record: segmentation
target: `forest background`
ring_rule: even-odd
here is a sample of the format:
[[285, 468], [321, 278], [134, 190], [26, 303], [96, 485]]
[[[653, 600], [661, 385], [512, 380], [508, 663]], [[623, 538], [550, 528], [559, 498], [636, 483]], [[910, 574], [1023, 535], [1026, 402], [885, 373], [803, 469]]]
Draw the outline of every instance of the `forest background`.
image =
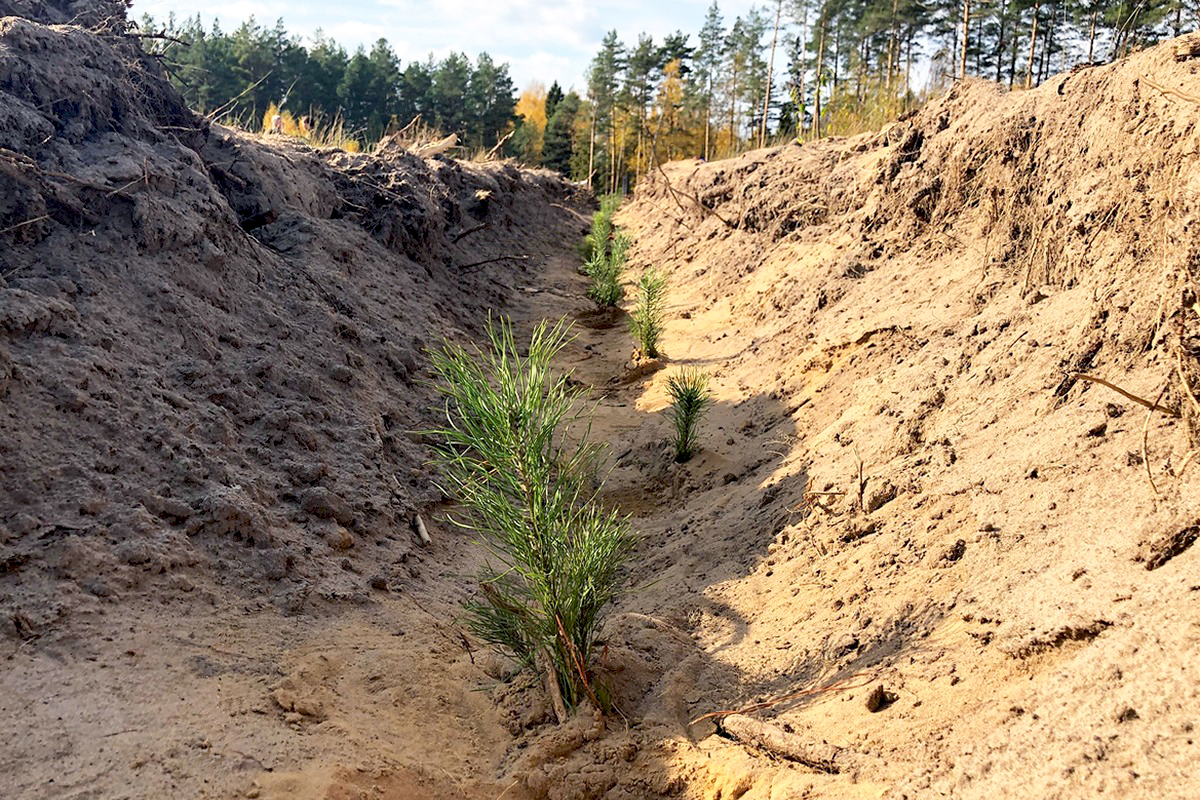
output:
[[192, 108], [225, 122], [264, 130], [277, 113], [286, 118], [288, 133], [351, 149], [370, 146], [387, 134], [408, 129], [457, 134], [465, 156], [490, 152], [553, 169], [604, 192], [622, 192], [659, 163], [684, 157], [719, 158], [778, 141], [850, 134], [878, 127], [912, 109], [963, 77], [978, 76], [1019, 90], [1077, 65], [1106, 62], [1200, 25], [1200, 0], [778, 0], [727, 21], [714, 1], [692, 35], [679, 30], [657, 41], [645, 32], [625, 42], [614, 28], [603, 38], [581, 88], [535, 82], [517, 93], [506, 64], [498, 64], [485, 52], [473, 58], [461, 53], [402, 64], [385, 38], [351, 52], [319, 31], [306, 39], [288, 32], [282, 19], [267, 28], [251, 18], [230, 32], [203, 23], [199, 14], [186, 20], [141, 18], [140, 29]]

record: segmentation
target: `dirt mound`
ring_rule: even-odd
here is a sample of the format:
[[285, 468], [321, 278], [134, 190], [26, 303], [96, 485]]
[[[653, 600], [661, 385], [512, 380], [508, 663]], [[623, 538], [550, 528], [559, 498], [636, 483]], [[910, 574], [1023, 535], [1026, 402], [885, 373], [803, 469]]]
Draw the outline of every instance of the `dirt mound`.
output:
[[[1177, 62], [1170, 43], [1110, 66], [1067, 73], [1034, 91], [1007, 94], [984, 82], [961, 83], [940, 100], [880, 133], [761, 151], [716, 164], [676, 163], [641, 189], [621, 219], [638, 237], [634, 260], [669, 272], [675, 310], [665, 338], [670, 359], [709, 368], [719, 395], [703, 460], [686, 470], [687, 500], [673, 512], [647, 513], [655, 549], [640, 578], [701, 587], [691, 605], [665, 588], [637, 601], [676, 609], [708, 654], [739, 676], [740, 697], [694, 688], [689, 715], [832, 684], [834, 689], [773, 704], [764, 712], [770, 733], [734, 745], [703, 722], [674, 758], [679, 768], [753, 798], [811, 791], [817, 796], [1188, 797], [1199, 788], [1190, 771], [1196, 693], [1194, 539], [1200, 517], [1195, 460], [1200, 389], [1200, 272], [1192, 233], [1197, 225], [1195, 61]], [[625, 481], [654, 486], [658, 470], [634, 455]], [[1128, 396], [1076, 376], [1097, 376], [1167, 410], [1153, 413]], [[661, 372], [638, 402], [650, 411], [665, 404]], [[797, 758], [836, 744], [841, 760]], [[740, 561], [745, 571], [719, 578], [729, 561]]]
[[126, 29], [126, 17], [129, 4], [126, 0], [1, 0], [0, 5], [0, 17], [22, 17], [50, 25], [71, 25], [109, 33], [122, 32]]
[[[549, 203], [565, 199], [571, 188], [549, 175], [513, 168], [315, 151], [299, 143], [268, 143], [210, 124], [187, 110], [154, 63], [126, 38], [8, 17], [0, 27], [0, 363], [3, 380], [0, 510], [5, 570], [3, 613], [24, 634], [43, 631], [57, 619], [129, 592], [207, 592], [216, 584], [297, 610], [310, 598], [366, 597], [366, 574], [381, 585], [405, 572], [414, 513], [435, 501], [416, 431], [426, 425], [430, 395], [419, 384], [424, 347], [448, 333], [474, 329], [490, 309], [503, 307], [550, 241], [577, 234], [578, 217]], [[467, 266], [503, 254], [533, 259]]]

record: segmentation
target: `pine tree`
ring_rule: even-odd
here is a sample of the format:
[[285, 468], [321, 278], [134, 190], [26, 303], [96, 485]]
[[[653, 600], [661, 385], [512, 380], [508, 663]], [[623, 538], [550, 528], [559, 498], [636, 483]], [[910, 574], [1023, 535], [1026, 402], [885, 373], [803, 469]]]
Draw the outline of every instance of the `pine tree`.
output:
[[720, 70], [723, 63], [723, 46], [725, 35], [722, 20], [716, 0], [714, 0], [707, 13], [699, 35], [699, 45], [696, 52], [696, 66], [698, 74], [699, 97], [703, 100], [703, 114], [704, 132], [701, 156], [708, 159], [713, 153], [712, 142], [712, 125], [715, 89], [720, 76]]
[[542, 154], [542, 162], [547, 168], [555, 170], [562, 174], [567, 175], [572, 173], [572, 157], [575, 152], [574, 134], [581, 101], [578, 95], [573, 91], [567, 94], [556, 104], [553, 116], [548, 120]]

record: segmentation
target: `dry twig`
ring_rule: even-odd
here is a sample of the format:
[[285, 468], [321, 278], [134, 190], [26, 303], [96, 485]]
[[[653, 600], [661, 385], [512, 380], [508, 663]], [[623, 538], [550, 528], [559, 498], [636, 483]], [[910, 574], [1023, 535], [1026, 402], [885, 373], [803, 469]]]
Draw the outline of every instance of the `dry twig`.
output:
[[[1084, 380], [1102, 385], [1115, 391], [1128, 399], [1137, 403], [1153, 411], [1159, 411], [1171, 417], [1176, 418], [1180, 417], [1180, 413], [1173, 409], [1160, 405], [1157, 400], [1152, 402], [1131, 393], [1124, 389], [1096, 376], [1078, 372], [1071, 372], [1070, 377]], [[1161, 400], [1166, 388], [1160, 393], [1158, 399]]]
[[26, 226], [42, 221], [50, 219], [50, 215], [46, 214], [24, 221], [0, 230], [0, 235], [6, 234]]
[[489, 227], [490, 223], [485, 222], [465, 230], [453, 237], [452, 243], [456, 243], [467, 236]]
[[1197, 104], [1200, 104], [1200, 96], [1193, 95], [1185, 93], [1177, 89], [1166, 87], [1146, 77], [1142, 77], [1138, 80], [1163, 94], [1176, 97], [1181, 100]]
[[492, 149], [488, 151], [483, 160], [488, 161], [492, 160], [498, 153], [506, 142], [512, 137], [516, 130], [507, 133]]
[[1148, 406], [1148, 410], [1146, 416], [1143, 427], [1142, 452], [1143, 463], [1148, 481], [1156, 499], [1161, 496], [1154, 482], [1150, 465], [1148, 450], [1148, 439], [1149, 427], [1155, 407], [1167, 390], [1169, 384], [1164, 384], [1152, 406]]
[[529, 255], [503, 255], [463, 265], [458, 265], [458, 270], [465, 270], [473, 268], [477, 268], [487, 264], [493, 263], [506, 260], [519, 261], [525, 261], [529, 260]]

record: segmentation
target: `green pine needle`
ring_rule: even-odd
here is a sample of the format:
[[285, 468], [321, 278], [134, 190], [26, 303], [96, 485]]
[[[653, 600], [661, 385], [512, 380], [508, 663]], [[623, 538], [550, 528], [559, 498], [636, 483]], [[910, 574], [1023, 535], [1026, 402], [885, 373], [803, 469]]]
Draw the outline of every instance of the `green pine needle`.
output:
[[663, 332], [666, 295], [666, 278], [653, 268], [645, 271], [637, 283], [638, 297], [631, 315], [631, 331], [640, 348], [643, 355], [648, 358], [658, 358], [661, 354], [659, 348], [659, 341]]
[[480, 574], [481, 592], [467, 606], [472, 632], [526, 664], [532, 664], [538, 652], [548, 653], [565, 701], [573, 707], [589, 692], [575, 663], [578, 657], [588, 673], [593, 663], [593, 642], [605, 608], [619, 595], [624, 581], [623, 568], [636, 543], [626, 517], [600, 506], [596, 476], [604, 446], [588, 441], [590, 423], [581, 408], [579, 391], [570, 387], [567, 375], [555, 374], [549, 363], [571, 339], [565, 320], [550, 327], [545, 321], [534, 330], [527, 352], [518, 348], [510, 321], [487, 324], [487, 346], [470, 351], [448, 342], [431, 356], [446, 414], [445, 426], [429, 433], [437, 437], [435, 460], [440, 468], [442, 489], [462, 506], [466, 515], [454, 523], [478, 532], [491, 558]]
[[713, 400], [708, 385], [709, 377], [707, 373], [697, 368], [684, 368], [667, 378], [667, 389], [672, 401], [669, 407], [674, 428], [672, 442], [676, 461], [681, 463], [690, 459], [698, 448], [698, 429], [699, 423]]

